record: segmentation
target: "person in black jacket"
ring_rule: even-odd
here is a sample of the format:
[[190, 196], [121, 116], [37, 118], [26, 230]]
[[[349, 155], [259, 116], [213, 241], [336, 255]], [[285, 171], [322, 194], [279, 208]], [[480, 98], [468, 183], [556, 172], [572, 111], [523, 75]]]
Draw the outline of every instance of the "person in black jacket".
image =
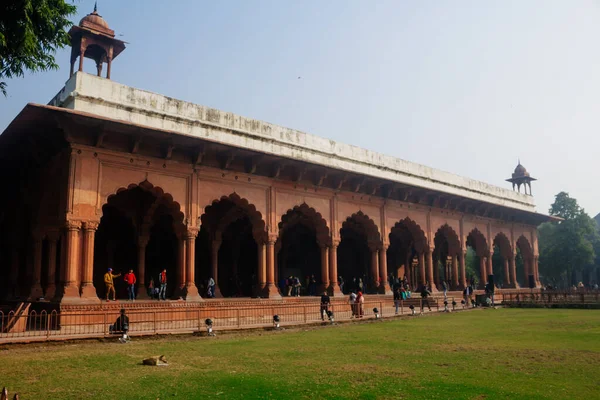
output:
[[431, 310], [431, 308], [428, 299], [428, 297], [431, 293], [428, 289], [427, 285], [423, 285], [423, 287], [421, 289], [421, 299], [422, 297], [421, 305], [421, 314], [423, 311], [425, 303], [426, 304], [430, 312]]
[[399, 308], [401, 300], [402, 300], [400, 287], [398, 286], [396, 286], [394, 292], [393, 291], [393, 296], [395, 308], [395, 313], [397, 316]]
[[330, 298], [327, 293], [328, 292], [323, 292], [322, 296], [321, 297], [321, 302], [320, 309], [323, 322], [329, 310], [330, 302]]

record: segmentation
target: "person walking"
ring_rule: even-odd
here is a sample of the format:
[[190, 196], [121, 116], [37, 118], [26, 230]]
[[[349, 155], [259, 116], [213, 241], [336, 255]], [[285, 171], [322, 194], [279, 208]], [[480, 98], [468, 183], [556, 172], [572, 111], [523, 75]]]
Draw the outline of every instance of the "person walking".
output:
[[442, 286], [444, 298], [444, 301], [447, 301], [447, 295], [448, 285], [446, 281], [444, 279], [442, 282]]
[[128, 300], [133, 301], [135, 301], [135, 289], [136, 279], [135, 274], [134, 274], [132, 269], [130, 269], [128, 273], [124, 275], [124, 281], [126, 282], [127, 286]]
[[356, 302], [357, 306], [358, 319], [359, 318], [363, 318], [364, 314], [364, 302], [365, 302], [363, 294], [360, 290], [357, 294]]
[[358, 315], [357, 314], [356, 310], [357, 306], [356, 301], [357, 296], [352, 289], [349, 295], [348, 304], [350, 305], [351, 309], [351, 314], [352, 312], [351, 318], [353, 318]]
[[327, 293], [328, 292], [323, 292], [321, 299], [320, 309], [322, 320], [323, 321], [325, 320], [325, 316], [327, 316], [327, 312], [329, 311], [330, 302], [330, 298]]
[[397, 316], [399, 308], [401, 300], [402, 300], [400, 288], [398, 287], [396, 287], [393, 293], [393, 297], [395, 308], [395, 313]]
[[428, 289], [427, 285], [423, 285], [422, 289], [421, 290], [421, 312], [422, 314], [424, 310], [424, 306], [426, 303], [429, 310], [430, 311], [432, 311], [429, 303], [428, 296], [432, 294], [431, 293]]
[[114, 278], [120, 277], [122, 275], [120, 274], [115, 275], [112, 273], [113, 269], [109, 267], [107, 272], [104, 276], [104, 281], [106, 289], [106, 300], [108, 303], [110, 296], [111, 292], [112, 294], [112, 300], [116, 302], [116, 294], [114, 286]]
[[152, 299], [154, 298], [154, 289], [155, 285], [154, 280], [155, 279], [151, 278], [149, 283], [148, 286], [147, 290], [149, 298]]
[[166, 267], [159, 275], [160, 290], [159, 293], [159, 300], [162, 300], [161, 299], [166, 301], [167, 281], [167, 276]]
[[338, 279], [338, 285], [342, 294], [344, 293], [344, 280], [342, 276], [339, 276]]

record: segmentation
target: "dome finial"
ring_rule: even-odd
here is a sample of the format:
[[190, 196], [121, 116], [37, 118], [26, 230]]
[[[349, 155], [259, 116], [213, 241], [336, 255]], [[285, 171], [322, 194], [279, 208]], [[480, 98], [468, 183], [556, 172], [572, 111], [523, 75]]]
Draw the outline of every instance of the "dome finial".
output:
[[95, 1], [94, 10], [92, 11], [97, 12], [97, 1]]

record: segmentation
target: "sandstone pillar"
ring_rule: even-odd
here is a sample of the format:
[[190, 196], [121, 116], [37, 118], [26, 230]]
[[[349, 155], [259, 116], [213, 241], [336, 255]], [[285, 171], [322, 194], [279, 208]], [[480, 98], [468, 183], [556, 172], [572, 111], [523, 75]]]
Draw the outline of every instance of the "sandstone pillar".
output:
[[83, 260], [82, 267], [81, 290], [81, 298], [88, 302], [101, 302], [97, 295], [96, 290], [93, 284], [94, 245], [95, 239], [95, 233], [99, 225], [99, 222], [90, 221], [83, 223]]
[[329, 291], [330, 295], [334, 296], [343, 296], [343, 295], [338, 284], [337, 254], [338, 243], [334, 241], [329, 248], [329, 268], [330, 284]]
[[145, 283], [146, 279], [145, 277], [146, 267], [146, 253], [147, 245], [149, 241], [149, 237], [145, 235], [138, 237], [137, 251], [138, 249], [138, 256], [136, 284], [136, 299], [148, 299], [147, 287]]
[[257, 243], [258, 255], [257, 253], [258, 260], [257, 289], [257, 293], [259, 297], [264, 297], [264, 291], [266, 287], [266, 247], [264, 243], [260, 242]]
[[466, 250], [461, 250], [460, 255], [459, 253], [460, 271], [460, 289], [464, 289], [467, 287], [466, 266]]
[[486, 284], [487, 284], [487, 268], [486, 257], [482, 255], [482, 256], [479, 257], [480, 263], [480, 276], [479, 289], [484, 289]]
[[[177, 237], [177, 267], [175, 297], [180, 298], [185, 297], [186, 271], [186, 242], [184, 233], [179, 233]], [[160, 281], [155, 281], [155, 287], [160, 285]]]
[[43, 291], [41, 285], [42, 256], [43, 236], [40, 231], [34, 231], [33, 234], [33, 265], [32, 284], [30, 288], [28, 299], [34, 301], [42, 297], [43, 297]]
[[459, 277], [458, 260], [458, 256], [453, 254], [452, 259], [452, 286], [454, 290], [460, 289]]
[[[426, 285], [427, 280], [426, 277], [425, 256], [424, 252], [421, 252], [418, 257], [419, 265], [419, 284], [422, 286]], [[415, 288], [413, 288], [413, 292]]]
[[387, 258], [387, 250], [389, 246], [388, 244], [383, 244], [379, 252], [379, 274], [382, 280], [380, 288], [380, 293], [389, 295], [393, 293], [388, 281]]
[[437, 288], [434, 281], [434, 272], [433, 263], [432, 252], [430, 248], [429, 247], [426, 251], [426, 255], [427, 275], [427, 280], [429, 281], [430, 285], [430, 289], [432, 293], [437, 292]]
[[539, 257], [537, 256], [535, 256], [533, 262], [534, 272], [534, 276], [536, 287], [537, 288], [541, 288], [541, 283], [539, 277]]
[[222, 243], [220, 238], [214, 238], [211, 243], [211, 276], [215, 282], [215, 287], [214, 298], [222, 298], [222, 294], [220, 290], [218, 275], [218, 257], [220, 248]]
[[493, 275], [493, 252], [490, 252], [488, 256], [486, 262], [487, 260], [487, 275]]
[[509, 286], [512, 288], [519, 288], [518, 281], [517, 283], [516, 268], [516, 256], [514, 253], [510, 259], [509, 258], [510, 276], [510, 281]]
[[65, 246], [64, 271], [60, 289], [57, 294], [57, 299], [62, 303], [76, 303], [80, 301], [79, 285], [77, 280], [78, 272], [80, 265], [80, 248], [81, 246], [80, 233], [82, 225], [81, 221], [67, 221], [66, 225], [65, 240]]
[[186, 298], [185, 296], [186, 301], [197, 301], [201, 300], [198, 290], [195, 283], [195, 240], [198, 233], [198, 229], [189, 228], [186, 233], [186, 285], [185, 290]]
[[47, 285], [45, 295], [46, 300], [52, 300], [56, 294], [56, 270], [57, 248], [57, 243], [60, 233], [58, 230], [52, 230], [47, 233], [48, 245], [47, 281]]
[[275, 246], [276, 238], [268, 238], [266, 245], [266, 286], [264, 292], [265, 297], [272, 298], [281, 298], [281, 295], [279, 291], [275, 280], [276, 272], [276, 265]]
[[327, 246], [323, 246], [320, 248], [321, 252], [321, 285], [319, 286], [318, 293], [319, 295], [328, 290], [330, 283], [330, 278], [333, 279], [336, 277], [330, 277], [329, 270], [329, 250]]
[[504, 269], [504, 287], [509, 287], [510, 285], [510, 277], [509, 262], [508, 258], [504, 257], [503, 259]]
[[[379, 286], [379, 253], [377, 248], [371, 248], [371, 270], [372, 284], [375, 292], [378, 290]], [[369, 283], [365, 282], [365, 286]]]

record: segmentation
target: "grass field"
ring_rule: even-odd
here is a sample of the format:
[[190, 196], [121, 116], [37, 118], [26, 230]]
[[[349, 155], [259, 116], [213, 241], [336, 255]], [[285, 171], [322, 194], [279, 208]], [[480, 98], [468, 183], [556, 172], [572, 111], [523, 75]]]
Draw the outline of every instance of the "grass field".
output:
[[[135, 339], [129, 344], [93, 341], [59, 344], [4, 346], [0, 352], [0, 384], [20, 393], [22, 400], [37, 399], [259, 399], [263, 398], [284, 399], [419, 399], [600, 399], [600, 312], [584, 310], [537, 310], [501, 309], [466, 312], [389, 321], [378, 321], [272, 332], [227, 334], [211, 338], [190, 336]], [[171, 365], [165, 367], [151, 367], [139, 365], [144, 357], [165, 354]]]

